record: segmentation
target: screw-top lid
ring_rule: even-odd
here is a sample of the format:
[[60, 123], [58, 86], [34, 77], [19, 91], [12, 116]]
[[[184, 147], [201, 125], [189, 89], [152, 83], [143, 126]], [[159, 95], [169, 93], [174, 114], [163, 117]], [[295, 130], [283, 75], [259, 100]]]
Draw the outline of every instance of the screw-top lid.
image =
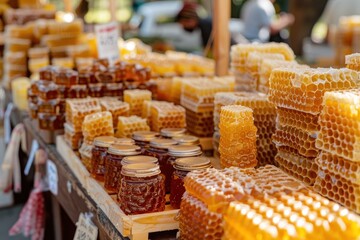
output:
[[154, 139], [150, 141], [150, 147], [164, 149], [168, 149], [168, 148], [177, 144], [177, 142], [171, 139]]
[[202, 154], [202, 152], [199, 146], [191, 145], [177, 145], [175, 146], [169, 147], [169, 153], [171, 156], [178, 157], [193, 157], [198, 156]]
[[121, 172], [121, 173], [124, 176], [135, 177], [149, 177], [157, 175], [161, 173], [159, 166], [159, 165], [152, 163], [136, 163], [132, 164], [128, 164], [123, 166]]
[[177, 141], [179, 145], [199, 145], [200, 143], [199, 138], [195, 136], [187, 135], [182, 135], [184, 136], [179, 136], [173, 137], [173, 140]]
[[135, 141], [133, 139], [129, 138], [116, 138], [115, 140], [115, 144], [124, 145], [135, 145]]
[[211, 167], [211, 163], [209, 159], [205, 157], [188, 157], [186, 158], [179, 158], [175, 160], [174, 168], [179, 170], [190, 171], [208, 168]]
[[186, 130], [185, 128], [162, 128], [160, 132], [161, 136], [165, 137], [174, 138], [172, 137], [183, 136], [185, 134]]
[[133, 133], [133, 139], [138, 141], [142, 141], [149, 142], [154, 139], [158, 137], [160, 135], [156, 132], [150, 131], [136, 131], [134, 132]]
[[141, 155], [137, 155], [139, 156], [134, 156], [124, 157], [121, 162], [122, 165], [132, 164], [137, 163], [151, 163], [158, 164], [158, 159], [154, 157], [147, 156]]
[[139, 146], [135, 145], [126, 145], [112, 144], [111, 146], [110, 144], [108, 151], [106, 151], [110, 154], [122, 156], [131, 156], [138, 155], [142, 152], [140, 152], [141, 148]]
[[112, 136], [99, 136], [101, 137], [96, 137], [93, 142], [94, 146], [101, 147], [108, 147], [115, 142], [116, 138]]

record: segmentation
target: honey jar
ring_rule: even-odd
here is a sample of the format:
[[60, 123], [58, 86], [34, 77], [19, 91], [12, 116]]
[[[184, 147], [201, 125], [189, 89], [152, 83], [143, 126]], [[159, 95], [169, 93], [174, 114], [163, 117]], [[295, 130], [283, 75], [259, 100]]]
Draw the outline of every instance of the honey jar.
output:
[[55, 70], [59, 69], [58, 67], [54, 66], [48, 66], [41, 68], [39, 71], [39, 79], [42, 80], [52, 81], [53, 77], [52, 75]]
[[[44, 100], [48, 100], [55, 99], [59, 97], [59, 92], [58, 87], [55, 83], [47, 81], [38, 81], [37, 86], [37, 91], [34, 91], [34, 94], [38, 94], [38, 98], [39, 97]], [[35, 89], [34, 87], [33, 91]]]
[[87, 86], [85, 85], [73, 85], [69, 88], [67, 96], [69, 98], [86, 98], [88, 95]]
[[118, 192], [119, 184], [119, 180], [121, 172], [121, 166], [122, 168], [121, 162], [124, 157], [129, 156], [135, 156], [140, 154], [141, 147], [134, 145], [122, 145], [114, 144], [109, 146], [106, 156], [105, 161], [105, 167], [104, 186], [106, 190], [109, 194], [113, 194]]
[[180, 158], [176, 160], [173, 166], [174, 166], [175, 170], [173, 173], [171, 180], [170, 205], [174, 208], [180, 208], [180, 205], [182, 197], [185, 191], [184, 183], [184, 179], [189, 172], [195, 170], [203, 169], [211, 167], [211, 164], [209, 159], [204, 157], [189, 157], [187, 158]]
[[65, 116], [64, 114], [60, 114], [56, 115], [43, 113], [38, 113], [39, 127], [40, 129], [47, 130], [56, 130], [63, 129], [63, 127], [65, 120]]
[[164, 174], [165, 178], [165, 186], [166, 192], [170, 192], [170, 185], [173, 168], [172, 164], [169, 161], [170, 156], [168, 151], [169, 147], [176, 145], [177, 143], [176, 141], [169, 139], [154, 139], [150, 141], [150, 146], [149, 148], [145, 150], [144, 155], [151, 156], [157, 158], [159, 162], [161, 172]]
[[104, 96], [108, 96], [113, 97], [121, 96], [123, 95], [122, 93], [123, 87], [122, 83], [107, 83], [105, 86], [104, 92]]
[[88, 171], [90, 171], [92, 167], [92, 145], [86, 144], [88, 143], [83, 143], [79, 150], [80, 156], [81, 156], [81, 160], [84, 165]]
[[131, 137], [135, 140], [135, 144], [141, 147], [141, 150], [143, 154], [147, 148], [148, 150], [150, 141], [158, 137], [160, 135], [156, 132], [150, 131], [136, 131], [134, 132], [133, 133], [133, 137]]
[[86, 72], [79, 72], [78, 75], [78, 84], [84, 85], [90, 83], [90, 78], [91, 74]]
[[178, 145], [193, 146], [199, 146], [201, 149], [200, 141], [198, 137], [190, 135], [185, 135], [181, 136], [177, 136], [173, 137], [173, 140], [177, 141]]
[[53, 82], [54, 82], [59, 85], [64, 85], [70, 87], [70, 86], [78, 84], [78, 74], [76, 71], [67, 69], [58, 69], [54, 71], [52, 75]]
[[37, 112], [39, 113], [56, 114], [60, 114], [60, 100], [58, 99], [54, 99], [48, 100], [38, 99], [37, 106]]
[[114, 137], [108, 136], [100, 136], [102, 137], [97, 137], [94, 139], [92, 151], [91, 171], [90, 171], [92, 175], [95, 179], [100, 181], [104, 181], [105, 165], [105, 160], [107, 152], [109, 146], [114, 143], [116, 139]]
[[104, 95], [104, 90], [103, 92], [104, 88], [103, 90], [104, 87], [102, 83], [91, 83], [93, 84], [88, 84], [88, 95], [92, 97], [103, 97]]
[[114, 144], [125, 145], [135, 145], [135, 141], [133, 139], [129, 138], [116, 138]]
[[28, 88], [27, 93], [27, 97], [28, 95], [29, 102], [36, 104], [38, 100], [38, 96], [33, 92], [31, 88]]
[[35, 119], [37, 118], [38, 108], [37, 104], [35, 103], [29, 102], [29, 110], [31, 118]]
[[159, 166], [153, 163], [137, 163], [135, 164], [129, 164], [122, 167], [121, 174], [121, 181], [118, 196], [120, 209], [126, 214], [139, 214], [163, 211], [166, 203], [165, 196], [165, 192], [164, 177], [161, 173]]
[[164, 128], [160, 130], [160, 133], [161, 137], [165, 138], [169, 138], [180, 137], [184, 135], [185, 135], [186, 131], [186, 129], [184, 128]]

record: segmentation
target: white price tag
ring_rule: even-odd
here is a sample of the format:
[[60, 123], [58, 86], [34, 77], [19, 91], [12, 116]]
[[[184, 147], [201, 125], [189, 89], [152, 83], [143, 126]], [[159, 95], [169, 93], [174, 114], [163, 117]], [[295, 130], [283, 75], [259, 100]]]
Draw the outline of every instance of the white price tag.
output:
[[77, 226], [74, 238], [74, 240], [96, 240], [98, 235], [98, 230], [97, 226], [95, 226], [91, 220], [92, 214], [86, 214], [80, 213], [78, 221], [76, 224]]
[[14, 106], [13, 103], [9, 103], [7, 106], [4, 116], [4, 139], [6, 144], [8, 144], [10, 142], [11, 134], [11, 122], [10, 118], [11, 114], [12, 111]]
[[58, 193], [58, 177], [57, 168], [53, 161], [49, 160], [47, 160], [47, 177], [49, 190], [55, 195], [59, 194]]
[[119, 50], [118, 45], [119, 30], [118, 29], [118, 23], [114, 22], [110, 22], [112, 23], [97, 25], [95, 26], [95, 30], [97, 41], [98, 58], [105, 58], [109, 60], [110, 64], [112, 64], [117, 60], [120, 58]]
[[27, 163], [24, 170], [24, 174], [27, 176], [29, 173], [31, 167], [35, 158], [35, 154], [36, 152], [39, 148], [39, 144], [35, 138], [32, 142], [31, 149]]

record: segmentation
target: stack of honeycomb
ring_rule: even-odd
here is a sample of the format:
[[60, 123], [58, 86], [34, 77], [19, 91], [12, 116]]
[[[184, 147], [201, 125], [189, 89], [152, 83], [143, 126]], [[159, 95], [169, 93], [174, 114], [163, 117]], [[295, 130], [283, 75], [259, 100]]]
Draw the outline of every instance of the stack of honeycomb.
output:
[[167, 102], [165, 101], [147, 100], [148, 101], [144, 101], [143, 106], [142, 113], [141, 117], [147, 119], [147, 122], [150, 127], [152, 125], [151, 120], [152, 120], [152, 116], [151, 112], [152, 106], [156, 105], [156, 106], [160, 107], [163, 106], [167, 106], [172, 103]]
[[304, 181], [309, 185], [313, 185], [316, 178], [317, 167], [315, 163], [315, 159], [319, 152], [315, 144], [319, 127], [318, 120], [322, 105], [323, 97], [326, 91], [341, 89], [355, 88], [358, 80], [356, 72], [348, 69], [332, 69], [290, 68], [277, 68], [271, 73], [270, 82], [269, 100], [277, 106], [278, 121], [276, 131], [272, 138], [278, 149], [278, 153], [275, 159], [281, 168], [288, 173]]
[[230, 86], [226, 84], [215, 81], [211, 81], [203, 79], [202, 80], [192, 81], [185, 81], [182, 86], [181, 100], [181, 104], [186, 110], [186, 125], [189, 132], [197, 136], [202, 137], [210, 137], [213, 135], [214, 127], [213, 119], [214, 103], [214, 97], [217, 92], [227, 92], [231, 90]]
[[158, 105], [156, 104], [152, 105], [151, 110], [151, 130], [154, 131], [161, 132], [159, 131], [163, 128], [185, 128], [186, 126], [186, 117], [185, 110], [182, 106], [176, 105], [170, 103], [168, 104], [164, 104]]
[[[235, 76], [236, 88], [234, 88], [238, 91], [257, 91], [257, 78], [258, 74], [253, 70], [259, 70], [256, 62], [262, 60], [259, 58], [268, 58], [274, 60], [285, 59], [286, 61], [290, 61], [294, 60], [294, 54], [290, 47], [286, 44], [282, 43], [267, 43], [263, 44], [240, 44], [232, 46], [231, 51], [231, 67], [232, 71]], [[252, 54], [252, 58], [254, 61], [249, 62], [249, 55]], [[256, 56], [255, 52], [263, 55], [261, 56]], [[283, 55], [283, 59], [281, 56], [278, 55]]]
[[314, 188], [323, 195], [359, 213], [360, 213], [360, 183], [358, 179], [360, 164], [360, 89], [355, 90], [328, 92], [324, 95], [323, 109], [320, 115], [319, 122], [321, 128], [316, 142], [316, 146], [323, 151], [316, 160], [319, 166], [319, 172]]
[[[214, 123], [215, 127], [214, 140], [215, 145], [218, 141], [215, 140], [219, 138], [219, 128], [218, 128], [220, 117], [220, 113], [221, 107], [228, 105], [240, 105], [251, 108], [253, 111], [254, 123], [257, 129], [257, 155], [258, 165], [261, 166], [268, 164], [275, 164], [274, 159], [276, 152], [276, 148], [271, 139], [272, 134], [275, 132], [276, 113], [275, 106], [267, 100], [267, 96], [265, 94], [252, 92], [226, 92], [224, 93], [217, 93], [215, 96], [214, 105]], [[215, 150], [218, 148], [215, 146]]]
[[152, 94], [150, 91], [146, 90], [140, 90], [137, 89], [133, 90], [125, 90], [124, 93], [124, 101], [129, 104], [130, 108], [130, 115], [134, 115], [141, 116], [142, 114], [143, 105], [144, 101], [153, 99], [152, 98]]
[[219, 146], [220, 160], [221, 167], [226, 167], [235, 166], [243, 168], [255, 167], [257, 165], [256, 152], [256, 135], [257, 129], [254, 124], [253, 110], [247, 107], [236, 105], [229, 105], [221, 108], [219, 128], [220, 130], [220, 142]]
[[352, 53], [354, 54], [346, 55], [345, 58], [345, 63], [347, 68], [360, 72], [360, 53]]
[[272, 59], [268, 59], [264, 58], [260, 63], [259, 68], [259, 80], [258, 91], [262, 92], [266, 94], [269, 92], [269, 80], [272, 70], [279, 68], [285, 67], [288, 68], [308, 68], [308, 66], [299, 64], [295, 61], [277, 60]]
[[113, 119], [113, 126], [116, 127], [117, 127], [118, 122], [118, 118], [121, 116], [128, 116], [129, 114], [129, 108], [130, 110], [129, 104], [118, 100], [115, 98], [102, 98], [101, 100], [100, 98], [100, 103], [102, 110], [103, 111], [107, 111], [111, 112]]
[[82, 130], [84, 138], [84, 142], [88, 144], [92, 144], [94, 138], [101, 136], [114, 136], [114, 132], [112, 115], [109, 111], [105, 111], [103, 112], [99, 112], [87, 115], [84, 119], [83, 125], [82, 126]]
[[151, 130], [147, 123], [147, 120], [137, 116], [132, 116], [128, 117], [119, 117], [118, 120], [117, 130], [115, 136], [119, 138], [130, 138], [132, 137], [132, 133], [136, 131], [147, 131]]
[[322, 239], [357, 239], [360, 233], [360, 218], [346, 209], [310, 191], [303, 184], [274, 166], [268, 165], [264, 167], [243, 169], [231, 167], [223, 170], [209, 169], [190, 172], [185, 179], [186, 192], [182, 200], [179, 217], [181, 239], [223, 239], [254, 239], [254, 233], [258, 234], [256, 239], [284, 239], [290, 236], [290, 239], [319, 239], [319, 233]]

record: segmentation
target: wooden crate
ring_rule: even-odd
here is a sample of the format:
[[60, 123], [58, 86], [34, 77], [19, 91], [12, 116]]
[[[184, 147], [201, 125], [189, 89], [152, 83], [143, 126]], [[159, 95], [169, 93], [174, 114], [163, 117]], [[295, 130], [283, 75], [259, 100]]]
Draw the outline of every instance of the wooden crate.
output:
[[154, 232], [158, 232], [170, 230], [174, 230], [179, 228], [179, 224], [176, 218], [179, 210], [171, 208], [171, 206], [167, 203], [165, 210], [161, 212], [135, 215], [127, 215], [121, 210], [117, 204], [115, 195], [109, 195], [103, 187], [103, 184], [92, 178], [79, 158], [73, 150], [67, 145], [63, 136], [58, 136], [56, 140], [56, 146], [57, 150], [64, 160], [70, 167], [79, 181], [87, 191], [89, 195], [96, 203], [99, 209], [100, 209], [104, 212], [115, 227], [123, 236], [135, 240], [139, 240], [148, 239], [148, 234]]

